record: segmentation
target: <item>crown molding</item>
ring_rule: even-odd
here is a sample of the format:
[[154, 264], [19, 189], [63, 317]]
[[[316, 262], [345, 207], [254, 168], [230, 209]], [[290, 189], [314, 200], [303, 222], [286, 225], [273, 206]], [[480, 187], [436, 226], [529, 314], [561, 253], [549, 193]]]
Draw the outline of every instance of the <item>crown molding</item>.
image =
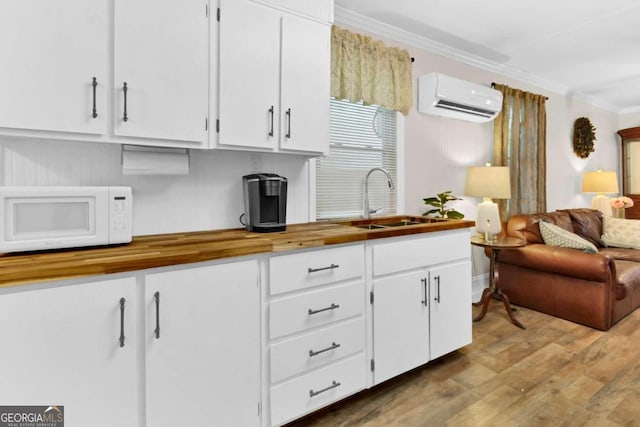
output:
[[382, 37], [394, 40], [407, 45], [439, 55], [478, 68], [533, 85], [552, 92], [579, 100], [595, 106], [618, 114], [640, 111], [640, 107], [627, 109], [622, 109], [603, 100], [584, 94], [573, 92], [565, 85], [539, 77], [522, 70], [482, 58], [464, 51], [451, 47], [431, 39], [407, 31], [355, 12], [340, 6], [335, 6], [335, 23], [342, 24], [358, 28]]

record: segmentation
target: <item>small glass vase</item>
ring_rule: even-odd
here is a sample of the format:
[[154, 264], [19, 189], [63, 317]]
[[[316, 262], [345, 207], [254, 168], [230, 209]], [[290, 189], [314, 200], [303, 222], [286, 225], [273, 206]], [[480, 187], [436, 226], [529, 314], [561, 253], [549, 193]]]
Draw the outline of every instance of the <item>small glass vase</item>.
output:
[[625, 208], [612, 208], [612, 216], [615, 218], [625, 218]]

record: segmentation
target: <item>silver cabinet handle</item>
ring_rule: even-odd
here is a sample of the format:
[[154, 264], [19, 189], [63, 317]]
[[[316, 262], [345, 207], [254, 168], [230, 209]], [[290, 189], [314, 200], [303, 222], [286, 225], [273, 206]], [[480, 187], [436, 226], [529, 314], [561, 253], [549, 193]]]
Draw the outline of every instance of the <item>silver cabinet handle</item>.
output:
[[123, 121], [126, 122], [128, 121], [127, 104], [127, 98], [128, 86], [126, 82], [125, 83], [124, 81], [122, 91], [123, 89], [124, 106], [123, 117]]
[[313, 357], [317, 355], [321, 354], [328, 351], [336, 349], [340, 347], [340, 344], [336, 344], [335, 342], [332, 342], [331, 346], [328, 347], [317, 351], [309, 350], [309, 357]]
[[285, 137], [288, 139], [292, 138], [291, 137], [291, 110], [292, 109], [288, 108], [285, 114], [287, 118], [287, 131]]
[[92, 114], [92, 118], [94, 118], [94, 119], [98, 117], [96, 103], [96, 88], [98, 84], [97, 81], [96, 77], [93, 77], [92, 80], [93, 103]]
[[126, 301], [124, 297], [123, 297], [119, 300], [120, 308], [120, 332], [119, 343], [120, 347], [124, 347], [125, 343], [124, 329], [124, 325], [125, 317], [124, 319], [125, 309], [125, 301]]
[[268, 110], [268, 111], [270, 115], [270, 131], [268, 132], [268, 136], [271, 137], [275, 136], [274, 135], [274, 107], [272, 104]]
[[154, 331], [156, 340], [160, 338], [160, 320], [159, 322], [160, 316], [160, 294], [157, 290], [154, 294], [156, 313], [156, 327]]
[[340, 307], [338, 304], [332, 303], [331, 302], [331, 306], [316, 310], [308, 309], [308, 315], [312, 315], [323, 312], [336, 309]]
[[333, 380], [331, 385], [323, 389], [316, 391], [312, 389], [310, 389], [309, 393], [310, 397], [313, 397], [318, 395], [322, 393], [335, 388], [341, 385], [342, 384], [338, 382], [334, 380]]
[[423, 286], [424, 296], [424, 300], [421, 301], [421, 302], [424, 306], [428, 306], [428, 296], [427, 278], [423, 278], [422, 277], [421, 282]]
[[313, 268], [309, 267], [308, 269], [308, 273], [313, 273], [322, 271], [327, 270], [332, 270], [340, 267], [338, 266], [340, 265], [334, 264], [332, 263], [330, 266], [318, 268]]
[[440, 276], [438, 275], [439, 276], [435, 276], [435, 278], [437, 289], [436, 297], [433, 299], [438, 303], [440, 303]]

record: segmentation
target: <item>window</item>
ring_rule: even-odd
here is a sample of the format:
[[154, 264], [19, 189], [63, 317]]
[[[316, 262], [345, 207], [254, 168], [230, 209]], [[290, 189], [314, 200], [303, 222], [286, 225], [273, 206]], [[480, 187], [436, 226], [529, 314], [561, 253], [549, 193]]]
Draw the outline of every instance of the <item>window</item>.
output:
[[397, 153], [397, 112], [376, 106], [366, 106], [362, 104], [332, 99], [330, 103], [330, 155], [316, 160], [316, 219], [329, 219], [361, 216], [363, 212], [364, 198], [364, 180], [369, 170], [376, 167], [382, 167], [389, 171], [395, 184], [393, 190], [389, 190], [385, 175], [378, 171], [373, 173], [369, 180], [369, 197], [371, 209], [382, 209], [377, 213], [395, 214], [398, 206], [396, 189], [398, 188]]

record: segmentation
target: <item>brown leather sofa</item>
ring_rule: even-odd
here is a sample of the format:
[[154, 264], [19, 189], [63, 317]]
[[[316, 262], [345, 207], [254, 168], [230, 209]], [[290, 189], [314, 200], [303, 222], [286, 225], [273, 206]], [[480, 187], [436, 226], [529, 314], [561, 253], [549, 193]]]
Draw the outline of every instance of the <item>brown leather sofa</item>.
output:
[[[640, 250], [606, 247], [600, 238], [602, 234], [602, 215], [598, 210], [584, 209], [571, 209], [542, 214], [516, 215], [510, 218], [507, 224], [506, 234], [523, 239], [527, 242], [526, 247], [501, 251], [497, 262], [499, 286], [513, 304], [519, 305], [601, 330], [608, 329], [640, 306]], [[545, 245], [540, 233], [538, 223], [542, 219], [547, 220], [592, 242], [598, 247], [599, 253], [590, 255], [579, 250]]]

